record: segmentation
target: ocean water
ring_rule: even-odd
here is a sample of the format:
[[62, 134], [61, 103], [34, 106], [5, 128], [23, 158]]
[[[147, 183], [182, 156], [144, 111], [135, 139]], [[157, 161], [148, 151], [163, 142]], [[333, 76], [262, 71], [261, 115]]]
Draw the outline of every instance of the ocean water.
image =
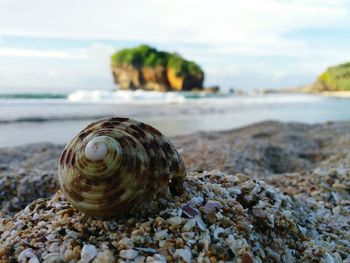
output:
[[206, 131], [223, 130], [235, 128], [265, 120], [296, 121], [308, 123], [319, 123], [329, 121], [341, 121], [350, 120], [350, 99], [325, 97], [317, 95], [295, 94], [244, 95], [217, 94], [169, 93], [134, 91], [95, 91], [77, 91], [69, 94], [49, 93], [32, 93], [0, 94], [0, 147], [14, 146], [38, 142], [48, 142], [62, 144], [67, 143], [72, 137], [93, 120], [111, 115], [131, 117], [151, 124], [168, 136], [172, 136], [192, 133], [198, 131]]

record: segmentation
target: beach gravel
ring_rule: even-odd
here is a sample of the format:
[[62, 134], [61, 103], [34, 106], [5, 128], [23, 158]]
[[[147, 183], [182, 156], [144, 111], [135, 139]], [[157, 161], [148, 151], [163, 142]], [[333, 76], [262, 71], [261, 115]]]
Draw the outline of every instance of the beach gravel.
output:
[[[283, 193], [263, 181], [241, 174], [232, 175], [217, 171], [199, 173], [191, 172], [185, 182], [185, 192], [180, 196], [164, 201], [153, 201], [148, 210], [137, 216], [123, 215], [119, 218], [111, 219], [94, 218], [88, 217], [71, 207], [60, 191], [50, 198], [36, 200], [10, 219], [5, 219], [0, 230], [0, 249], [3, 261], [9, 260], [16, 261], [36, 260], [46, 262], [70, 262], [74, 261], [87, 262], [122, 262], [126, 260], [133, 260], [137, 262], [178, 262], [222, 262], [234, 260], [238, 262], [340, 262], [350, 260], [349, 231], [349, 204], [345, 202], [329, 207], [318, 207], [316, 202], [304, 201]], [[198, 212], [194, 215], [188, 216], [183, 210], [189, 206]], [[209, 211], [205, 208], [209, 201], [219, 204]], [[330, 217], [323, 220], [319, 218], [326, 215]], [[336, 187], [333, 192], [340, 195]], [[338, 221], [333, 222], [332, 217]]]
[[4, 148], [0, 149], [0, 218], [11, 216], [25, 207], [30, 202], [42, 197], [48, 197], [58, 190], [57, 169], [57, 160], [64, 146], [57, 146], [50, 144], [34, 144], [25, 146], [10, 148]]
[[107, 219], [89, 217], [71, 207], [57, 186], [56, 162], [63, 147], [47, 144], [39, 144], [0, 150], [0, 189], [1, 193], [0, 228], [0, 262], [209, 262], [346, 262], [350, 262], [350, 124], [345, 122], [310, 125], [295, 123], [264, 122], [233, 131], [200, 133], [172, 138], [175, 144], [183, 156], [188, 168], [188, 175], [185, 181], [185, 191], [180, 196], [156, 198], [140, 215], [121, 215], [117, 218]]

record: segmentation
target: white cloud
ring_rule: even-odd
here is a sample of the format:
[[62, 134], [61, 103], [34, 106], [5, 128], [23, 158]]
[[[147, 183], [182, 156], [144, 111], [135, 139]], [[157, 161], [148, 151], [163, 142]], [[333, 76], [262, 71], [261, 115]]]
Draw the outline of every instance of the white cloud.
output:
[[206, 43], [219, 45], [255, 41], [257, 45], [263, 42], [275, 42], [276, 37], [287, 31], [308, 27], [321, 27], [335, 25], [347, 20], [345, 1], [337, 0], [304, 1], [258, 0], [237, 1], [229, 0], [206, 1], [200, 0], [179, 0], [171, 2], [159, 0], [102, 0], [98, 1], [90, 0], [77, 0], [73, 1], [65, 0], [57, 1], [35, 0], [29, 2], [20, 0], [2, 0], [0, 12], [0, 33], [9, 34], [98, 39], [107, 39], [168, 42], [172, 41]]
[[[63, 82], [72, 85], [95, 83], [111, 83], [109, 64], [109, 57], [115, 48], [99, 44], [104, 40], [129, 40], [155, 44], [161, 48], [179, 51], [184, 56], [199, 62], [207, 72], [209, 84], [220, 82], [219, 79], [225, 80], [239, 78], [250, 80], [250, 75], [263, 76], [259, 80], [272, 84], [279, 80], [284, 80], [291, 76], [301, 75], [300, 81], [305, 81], [305, 74], [318, 74], [323, 68], [340, 60], [350, 51], [347, 47], [343, 48], [327, 47], [311, 44], [303, 38], [297, 40], [286, 36], [289, 32], [312, 28], [331, 29], [344, 25], [348, 25], [349, 7], [346, 0], [249, 0], [242, 1], [226, 0], [207, 1], [201, 0], [179, 0], [170, 2], [162, 0], [77, 0], [73, 1], [67, 0], [56, 1], [38, 0], [27, 1], [19, 0], [0, 0], [0, 45], [2, 35], [11, 35], [68, 38], [75, 39], [91, 39], [97, 42], [86, 49], [54, 50], [27, 49], [16, 47], [0, 47], [0, 57], [5, 58], [50, 58], [64, 60], [79, 60], [79, 64], [71, 63], [61, 64], [55, 61], [40, 62], [36, 61], [26, 61], [28, 68], [11, 61], [12, 75], [4, 63], [0, 61], [0, 86], [4, 83], [56, 83]], [[281, 66], [269, 60], [268, 56], [283, 56], [286, 60], [292, 59]], [[35, 72], [41, 72], [41, 81]], [[251, 62], [250, 58], [255, 58], [256, 62]], [[4, 78], [4, 70], [8, 75]]]
[[[12, 57], [33, 58], [45, 58], [66, 59], [82, 59], [85, 57], [84, 54], [80, 54], [80, 55], [75, 52], [71, 51], [49, 50], [27, 49], [18, 48], [14, 48], [0, 47], [0, 57]], [[80, 53], [82, 52], [77, 52]]]
[[[74, 87], [89, 88], [113, 88], [112, 76], [110, 72], [109, 64], [110, 54], [114, 47], [98, 44], [93, 44], [87, 48], [79, 50], [59, 51], [25, 50], [8, 50], [0, 48], [0, 57], [3, 52], [5, 56], [0, 60], [0, 87], [9, 87], [13, 86], [18, 87], [39, 87], [70, 88]], [[50, 59], [28, 59], [14, 60], [13, 57], [26, 58], [52, 58]]]

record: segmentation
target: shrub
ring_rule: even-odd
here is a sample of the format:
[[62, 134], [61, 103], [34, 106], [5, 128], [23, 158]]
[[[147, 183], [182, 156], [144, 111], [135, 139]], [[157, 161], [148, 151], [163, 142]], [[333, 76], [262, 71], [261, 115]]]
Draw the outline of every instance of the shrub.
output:
[[346, 63], [337, 66], [328, 68], [327, 71], [321, 74], [318, 79], [325, 87], [327, 90], [332, 91], [350, 91], [350, 63]]
[[146, 67], [155, 67], [159, 66], [166, 67], [174, 69], [177, 75], [180, 76], [185, 77], [186, 75], [203, 76], [203, 72], [199, 65], [194, 62], [186, 60], [178, 54], [174, 53], [170, 53], [158, 50], [147, 45], [141, 45], [134, 48], [129, 48], [121, 50], [112, 55], [111, 59], [113, 64], [118, 65], [125, 64], [129, 64], [137, 68]]

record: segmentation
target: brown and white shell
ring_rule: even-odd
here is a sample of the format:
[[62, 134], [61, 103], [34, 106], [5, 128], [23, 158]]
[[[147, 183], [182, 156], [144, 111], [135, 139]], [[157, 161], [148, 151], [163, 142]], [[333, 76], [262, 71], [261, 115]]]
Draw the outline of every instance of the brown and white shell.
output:
[[60, 158], [58, 171], [60, 186], [65, 196], [73, 207], [91, 216], [114, 216], [121, 215], [125, 212], [140, 209], [159, 193], [169, 186], [171, 193], [182, 191], [182, 182], [186, 175], [184, 163], [172, 143], [156, 129], [151, 126], [129, 118], [110, 117], [93, 122], [84, 129], [67, 144]]

